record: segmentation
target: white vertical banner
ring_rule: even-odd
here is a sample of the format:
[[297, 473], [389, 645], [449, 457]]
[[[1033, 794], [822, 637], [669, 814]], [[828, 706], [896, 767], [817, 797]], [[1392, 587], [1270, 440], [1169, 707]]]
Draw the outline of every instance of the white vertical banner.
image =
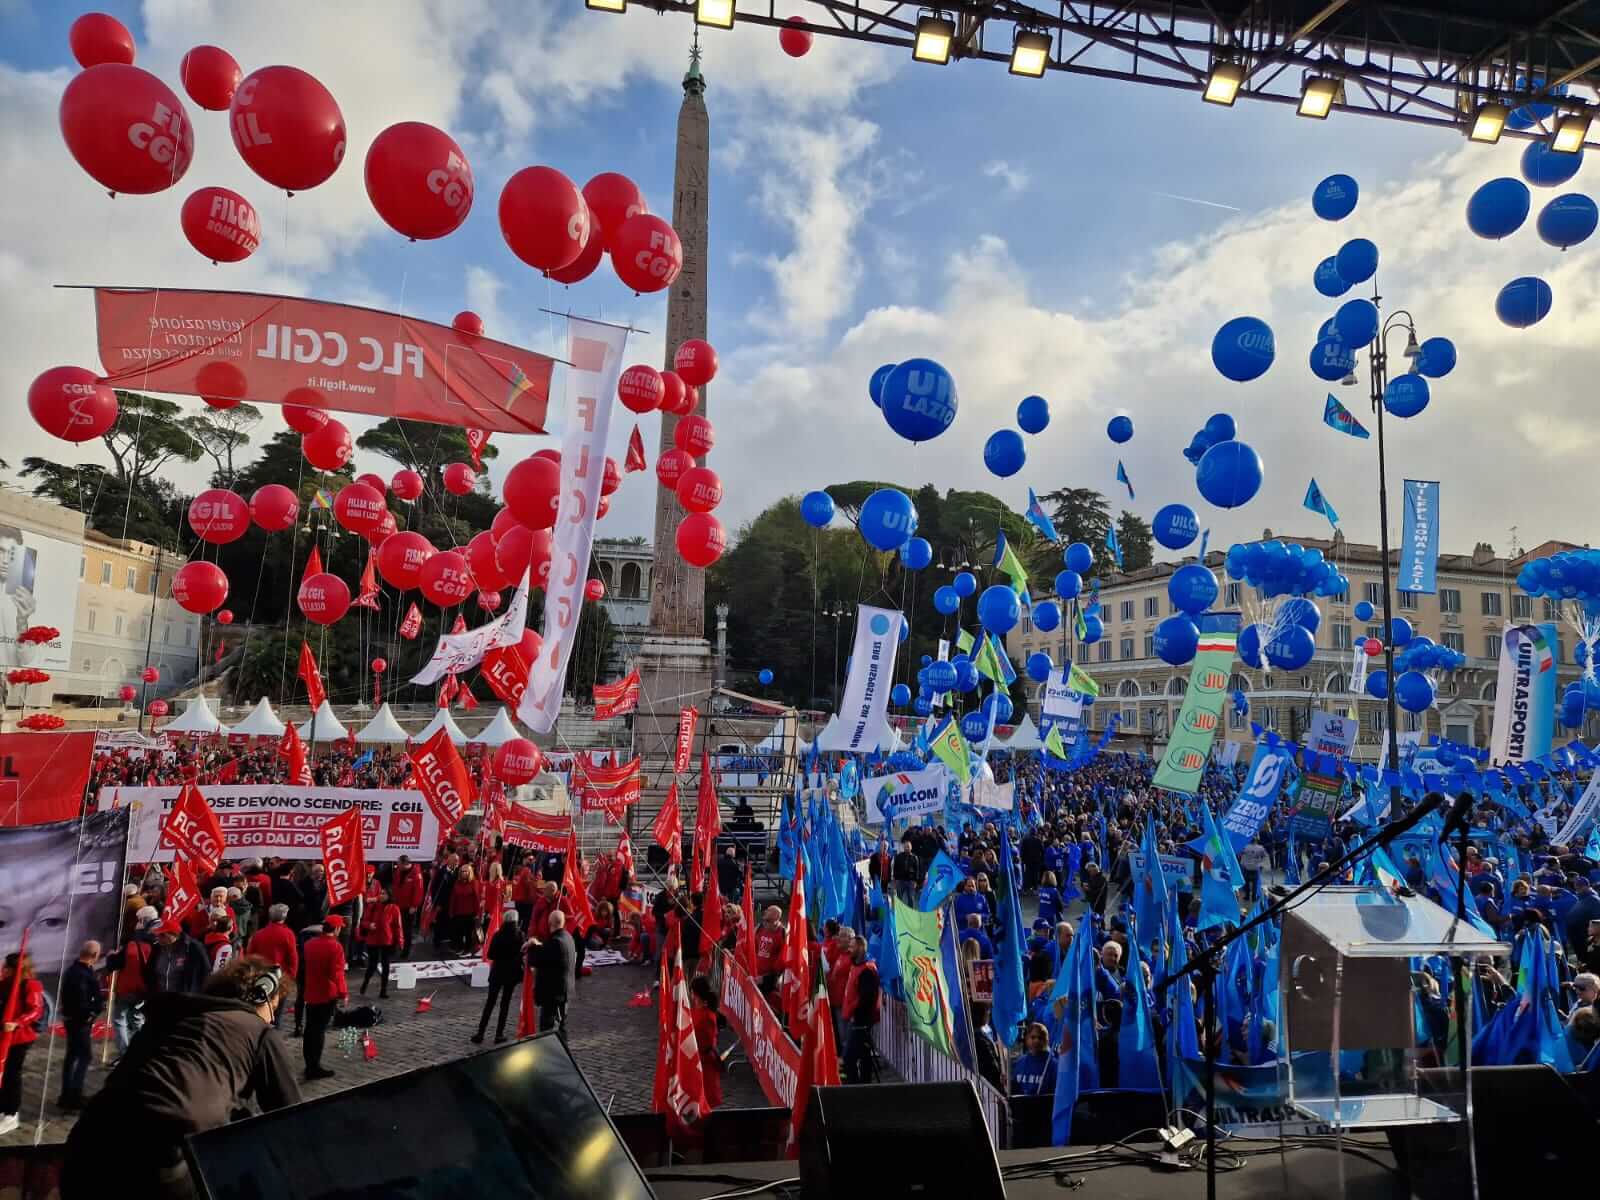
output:
[[886, 714], [903, 616], [899, 611], [859, 605], [849, 673], [836, 720], [818, 736], [818, 744], [823, 750], [864, 753], [876, 749], [889, 733]]
[[1369, 657], [1365, 650], [1366, 638], [1359, 638], [1352, 649], [1352, 665], [1349, 677], [1348, 691], [1358, 696], [1364, 694], [1369, 665]]
[[527, 686], [516, 713], [520, 720], [535, 732], [550, 733], [559, 715], [562, 690], [577, 634], [603, 476], [608, 434], [628, 331], [620, 327], [569, 317], [566, 430], [561, 451], [561, 488], [544, 609], [543, 645], [539, 656], [531, 665]]

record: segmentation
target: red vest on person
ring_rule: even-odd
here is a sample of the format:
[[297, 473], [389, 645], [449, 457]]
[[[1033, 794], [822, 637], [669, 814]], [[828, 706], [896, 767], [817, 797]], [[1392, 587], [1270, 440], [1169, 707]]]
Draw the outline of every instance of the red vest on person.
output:
[[[859, 998], [860, 979], [869, 970], [876, 978], [877, 968], [874, 960], [868, 959], [859, 964], [852, 964], [845, 987], [842, 1013], [846, 1020], [855, 1021]], [[865, 1014], [868, 1019], [855, 1023], [874, 1024], [878, 1023], [882, 988], [874, 993], [870, 1015]]]
[[774, 930], [762, 925], [756, 932], [755, 939], [757, 973], [763, 975], [773, 973], [781, 969], [781, 960], [785, 942], [785, 931], [781, 928]]

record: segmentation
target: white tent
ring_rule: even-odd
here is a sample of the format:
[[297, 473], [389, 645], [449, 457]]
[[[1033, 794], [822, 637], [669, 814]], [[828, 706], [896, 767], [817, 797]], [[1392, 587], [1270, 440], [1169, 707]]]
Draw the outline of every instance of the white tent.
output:
[[161, 728], [163, 733], [207, 734], [217, 732], [224, 727], [210, 707], [206, 698], [202, 695], [188, 701], [185, 712]]
[[424, 742], [441, 728], [445, 729], [450, 740], [458, 746], [467, 742], [466, 736], [456, 723], [447, 708], [439, 708], [435, 716], [422, 731], [415, 735], [413, 741]]
[[356, 741], [365, 744], [400, 744], [409, 741], [409, 736], [396, 719], [389, 704], [385, 702], [373, 717], [356, 735]]
[[285, 731], [285, 726], [273, 710], [267, 698], [262, 696], [252, 711], [241, 721], [229, 729], [229, 734], [274, 737], [281, 736]]
[[1043, 746], [1043, 741], [1030, 714], [1025, 713], [1021, 722], [1017, 725], [1013, 734], [1006, 744], [1009, 749], [1020, 751], [1040, 750]]
[[[335, 715], [330, 704], [325, 698], [312, 717], [298, 727], [298, 732], [303, 740], [308, 741], [327, 742], [343, 740], [349, 737], [348, 731]], [[316, 724], [313, 737], [313, 720]]]
[[497, 747], [511, 740], [526, 737], [517, 728], [509, 716], [507, 709], [503, 705], [492, 721], [477, 734], [468, 740], [472, 743]]
[[768, 735], [752, 749], [754, 754], [761, 754], [781, 753], [785, 750], [786, 736], [786, 720], [781, 718], [774, 725]]

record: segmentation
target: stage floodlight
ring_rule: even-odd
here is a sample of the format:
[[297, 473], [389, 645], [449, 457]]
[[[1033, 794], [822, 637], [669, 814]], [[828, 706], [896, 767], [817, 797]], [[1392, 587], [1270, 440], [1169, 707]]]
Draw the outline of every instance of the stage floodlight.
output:
[[735, 18], [736, 0], [696, 0], [695, 23], [723, 29], [731, 29]]
[[1489, 102], [1480, 106], [1476, 111], [1469, 134], [1469, 139], [1475, 142], [1495, 145], [1500, 139], [1509, 116], [1509, 110], [1506, 105], [1495, 102]]
[[1228, 61], [1220, 61], [1214, 65], [1208, 77], [1203, 97], [1206, 102], [1230, 107], [1234, 104], [1244, 79], [1244, 69], [1239, 63]]
[[1316, 119], [1326, 119], [1337, 98], [1340, 88], [1340, 81], [1332, 77], [1308, 75], [1303, 84], [1302, 93], [1298, 108], [1299, 115]]
[[1042, 77], [1048, 64], [1051, 42], [1049, 35], [1042, 32], [1019, 28], [1015, 34], [1013, 52], [1010, 60], [1009, 73], [1034, 78]]
[[913, 55], [914, 61], [943, 65], [949, 62], [955, 34], [955, 27], [952, 21], [939, 14], [924, 14], [918, 18], [914, 40]]
[[616, 13], [621, 13], [625, 12], [628, 0], [585, 0], [586, 7], [593, 10]]
[[1551, 148], [1556, 151], [1566, 153], [1576, 153], [1584, 147], [1588, 136], [1592, 120], [1591, 114], [1587, 110], [1560, 115], [1549, 142]]

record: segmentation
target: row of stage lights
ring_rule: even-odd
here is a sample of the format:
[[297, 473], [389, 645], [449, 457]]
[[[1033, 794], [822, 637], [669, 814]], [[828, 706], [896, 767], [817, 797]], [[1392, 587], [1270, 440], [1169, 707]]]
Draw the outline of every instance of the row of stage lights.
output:
[[[914, 28], [913, 59], [924, 64], [946, 65], [952, 56], [956, 34], [956, 23], [938, 9], [922, 11]], [[1051, 36], [1045, 31], [1017, 26], [1008, 72], [1036, 79], [1044, 75], [1050, 63]], [[1344, 82], [1339, 76], [1309, 72], [1304, 76], [1297, 110], [1300, 116], [1323, 120], [1344, 97]], [[1239, 62], [1223, 59], [1213, 63], [1202, 96], [1206, 102], [1228, 107], [1234, 105], [1248, 74]], [[1585, 105], [1558, 114], [1548, 140], [1552, 149], [1570, 154], [1585, 146], [1594, 113]], [[1512, 108], [1498, 101], [1487, 101], [1470, 112], [1469, 140], [1489, 144], [1499, 142]], [[695, 0], [695, 23], [721, 29], [731, 29], [735, 21], [737, 0]], [[625, 13], [629, 0], [585, 0], [586, 7], [600, 11]]]

